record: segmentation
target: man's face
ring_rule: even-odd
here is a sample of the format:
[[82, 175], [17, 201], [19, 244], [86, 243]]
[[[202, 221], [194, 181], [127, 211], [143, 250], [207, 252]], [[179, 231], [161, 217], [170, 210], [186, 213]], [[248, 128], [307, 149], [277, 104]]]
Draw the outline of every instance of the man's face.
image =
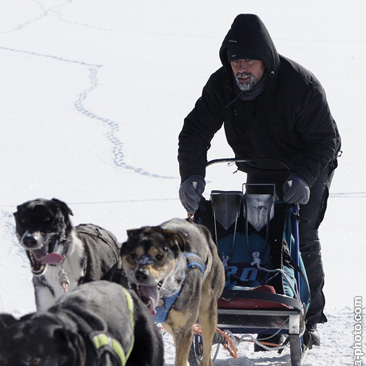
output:
[[263, 75], [264, 71], [264, 63], [260, 60], [243, 59], [239, 59], [231, 62], [231, 67], [233, 71], [235, 78], [240, 90], [245, 91], [250, 91], [259, 81]]

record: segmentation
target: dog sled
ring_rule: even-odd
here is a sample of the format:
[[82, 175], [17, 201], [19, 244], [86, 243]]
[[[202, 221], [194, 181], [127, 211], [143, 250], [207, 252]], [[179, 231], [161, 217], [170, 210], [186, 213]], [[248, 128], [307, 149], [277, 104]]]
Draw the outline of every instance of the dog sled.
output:
[[[305, 319], [310, 300], [309, 287], [299, 248], [298, 221], [298, 207], [278, 200], [274, 184], [249, 184], [243, 183], [240, 190], [212, 190], [208, 201], [204, 197], [194, 217], [194, 222], [207, 226], [210, 230], [225, 268], [225, 288], [218, 304], [218, 327], [213, 343], [213, 361], [215, 361], [220, 346], [224, 346], [233, 358], [237, 358], [237, 347], [241, 341], [253, 341], [255, 351], [265, 351], [290, 352], [291, 366], [298, 366], [303, 363], [311, 342], [306, 332]], [[189, 358], [190, 366], [199, 365], [203, 345], [198, 325], [194, 336]], [[258, 160], [238, 159], [217, 159], [209, 162], [207, 166], [224, 162], [229, 165], [240, 163], [258, 163]]]

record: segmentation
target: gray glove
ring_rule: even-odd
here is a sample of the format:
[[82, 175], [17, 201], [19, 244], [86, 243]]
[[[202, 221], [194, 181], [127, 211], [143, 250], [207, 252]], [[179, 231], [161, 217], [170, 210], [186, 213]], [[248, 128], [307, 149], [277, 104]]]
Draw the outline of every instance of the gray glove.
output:
[[297, 175], [291, 174], [288, 178], [283, 185], [283, 200], [288, 203], [299, 204], [305, 204], [309, 201], [310, 195], [310, 189], [306, 181]]
[[197, 211], [202, 194], [205, 188], [205, 181], [202, 177], [195, 175], [191, 176], [182, 183], [179, 189], [179, 197], [183, 206], [186, 210], [188, 214], [193, 214]]

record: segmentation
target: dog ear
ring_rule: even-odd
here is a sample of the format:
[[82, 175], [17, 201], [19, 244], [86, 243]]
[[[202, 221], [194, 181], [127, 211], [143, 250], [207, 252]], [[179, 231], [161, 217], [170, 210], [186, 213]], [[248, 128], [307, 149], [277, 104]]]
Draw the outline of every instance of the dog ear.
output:
[[56, 342], [59, 352], [66, 357], [69, 365], [75, 366], [84, 365], [86, 361], [86, 353], [85, 344], [81, 336], [63, 328], [58, 328], [53, 332], [53, 337]]
[[3, 313], [1, 314], [0, 315], [0, 325], [2, 324], [6, 327], [7, 327], [19, 321], [12, 315], [7, 313]]
[[141, 229], [128, 229], [127, 232], [127, 241], [123, 242], [121, 246], [120, 252], [120, 256], [126, 255], [127, 247], [129, 247], [129, 240], [140, 233], [141, 231]]
[[0, 339], [3, 338], [3, 335], [6, 334], [7, 328], [18, 321], [18, 320], [11, 315], [12, 314], [2, 313], [4, 314], [0, 314]]
[[141, 228], [137, 229], [128, 229], [127, 231], [127, 235], [129, 239], [134, 236], [139, 234], [142, 230]]
[[163, 229], [162, 232], [163, 236], [172, 242], [179, 247], [179, 248], [183, 253], [185, 250], [185, 240], [183, 236], [179, 233], [175, 231]]
[[14, 217], [16, 218], [20, 211], [24, 209], [23, 208], [28, 204], [28, 202], [24, 202], [26, 203], [21, 204], [16, 207], [17, 209], [17, 211], [13, 213]]
[[59, 205], [59, 206], [61, 210], [64, 214], [66, 216], [70, 215], [73, 216], [73, 214], [72, 210], [68, 207], [66, 203], [60, 200], [53, 198], [52, 201]]

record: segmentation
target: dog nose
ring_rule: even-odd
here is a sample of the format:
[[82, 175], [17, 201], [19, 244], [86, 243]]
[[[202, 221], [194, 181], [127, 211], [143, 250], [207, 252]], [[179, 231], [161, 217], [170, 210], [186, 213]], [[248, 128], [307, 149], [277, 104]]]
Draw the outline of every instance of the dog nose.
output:
[[137, 280], [138, 281], [142, 283], [146, 281], [147, 281], [148, 277], [148, 275], [144, 272], [140, 270], [138, 270], [137, 272], [136, 270], [135, 276]]
[[37, 246], [38, 242], [37, 238], [33, 235], [29, 234], [23, 238], [23, 242], [25, 246], [29, 248], [33, 248], [33, 247]]

